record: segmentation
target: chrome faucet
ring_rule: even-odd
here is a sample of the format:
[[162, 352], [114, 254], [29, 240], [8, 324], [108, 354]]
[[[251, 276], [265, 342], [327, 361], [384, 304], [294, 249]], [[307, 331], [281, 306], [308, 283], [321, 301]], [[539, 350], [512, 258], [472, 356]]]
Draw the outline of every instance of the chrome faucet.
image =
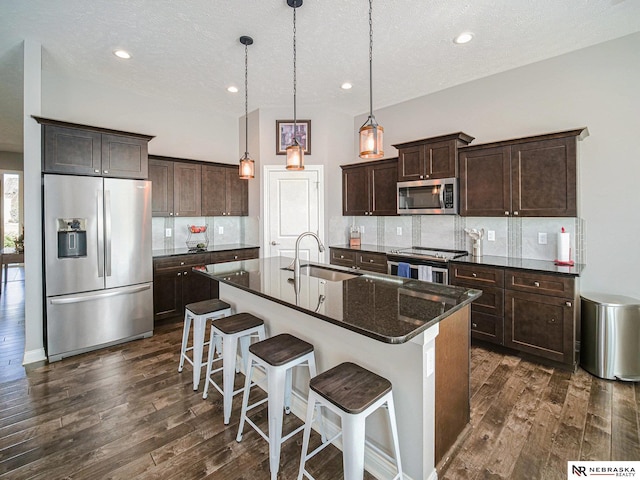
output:
[[292, 263], [289, 268], [293, 269], [294, 275], [295, 288], [296, 292], [299, 292], [300, 283], [300, 270], [299, 249], [301, 240], [306, 236], [311, 236], [315, 238], [318, 244], [319, 252], [324, 252], [325, 248], [322, 242], [317, 234], [313, 232], [309, 231], [303, 233], [299, 235], [296, 241], [295, 248], [295, 257]]

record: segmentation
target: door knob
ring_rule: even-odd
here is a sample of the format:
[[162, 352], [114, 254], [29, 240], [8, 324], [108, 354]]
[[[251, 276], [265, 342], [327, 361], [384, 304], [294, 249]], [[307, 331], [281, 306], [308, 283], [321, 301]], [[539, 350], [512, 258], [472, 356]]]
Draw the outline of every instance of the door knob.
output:
[[276, 246], [274, 245], [278, 245], [281, 244], [275, 241], [271, 241], [271, 245]]

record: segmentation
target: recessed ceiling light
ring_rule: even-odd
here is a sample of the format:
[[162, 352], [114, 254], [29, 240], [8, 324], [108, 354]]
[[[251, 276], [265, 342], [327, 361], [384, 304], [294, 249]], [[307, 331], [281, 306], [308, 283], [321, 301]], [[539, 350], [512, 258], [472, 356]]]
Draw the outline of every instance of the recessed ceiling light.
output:
[[238, 92], [238, 88], [234, 86], [229, 86], [227, 89], [228, 92], [232, 93], [236, 93]]
[[341, 85], [341, 89], [348, 90], [352, 88], [352, 84], [348, 82], [346, 82]]
[[474, 37], [473, 33], [469, 32], [464, 32], [455, 37], [453, 41], [453, 42], [457, 44], [464, 44], [470, 42], [473, 38]]
[[131, 56], [127, 51], [123, 50], [116, 50], [112, 53], [118, 57], [124, 59], [130, 59], [131, 57]]

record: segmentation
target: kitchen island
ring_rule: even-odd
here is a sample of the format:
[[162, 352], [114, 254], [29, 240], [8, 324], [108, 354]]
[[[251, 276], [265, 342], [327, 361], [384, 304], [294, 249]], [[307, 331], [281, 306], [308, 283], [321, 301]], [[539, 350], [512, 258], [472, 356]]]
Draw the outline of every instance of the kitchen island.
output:
[[[403, 465], [407, 478], [418, 479], [436, 478], [434, 449], [436, 424], [436, 368], [443, 368], [448, 384], [462, 391], [467, 410], [464, 414], [468, 420], [468, 368], [469, 304], [482, 293], [477, 290], [446, 286], [379, 274], [357, 274], [344, 268], [323, 265], [314, 273], [303, 266], [297, 292], [293, 280], [293, 272], [287, 269], [293, 259], [282, 257], [271, 257], [251, 260], [210, 265], [198, 270], [201, 274], [220, 282], [220, 297], [232, 305], [236, 312], [245, 311], [264, 319], [269, 336], [287, 332], [314, 344], [319, 371], [324, 371], [344, 361], [353, 361], [389, 379], [393, 385]], [[390, 453], [390, 435], [386, 415], [379, 410], [367, 420], [367, 438], [373, 446], [366, 449], [366, 469], [379, 478], [392, 478], [395, 466], [381, 452]], [[467, 368], [448, 368], [439, 364], [436, 337], [448, 323], [456, 324]], [[297, 372], [294, 386], [306, 399], [308, 377], [302, 370]], [[299, 418], [304, 418], [306, 403], [295, 399], [291, 409]], [[329, 433], [336, 428], [329, 417]], [[456, 346], [449, 343], [452, 352]]]

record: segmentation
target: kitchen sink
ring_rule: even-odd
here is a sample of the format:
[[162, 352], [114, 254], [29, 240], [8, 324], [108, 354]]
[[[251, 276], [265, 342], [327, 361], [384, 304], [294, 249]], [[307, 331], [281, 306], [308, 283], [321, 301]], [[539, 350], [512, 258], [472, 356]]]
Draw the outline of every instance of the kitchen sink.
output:
[[[361, 274], [356, 274], [333, 269], [316, 265], [305, 264], [300, 266], [300, 274], [310, 276], [330, 281], [343, 281], [358, 277]], [[284, 267], [283, 270], [293, 271], [293, 267]]]

